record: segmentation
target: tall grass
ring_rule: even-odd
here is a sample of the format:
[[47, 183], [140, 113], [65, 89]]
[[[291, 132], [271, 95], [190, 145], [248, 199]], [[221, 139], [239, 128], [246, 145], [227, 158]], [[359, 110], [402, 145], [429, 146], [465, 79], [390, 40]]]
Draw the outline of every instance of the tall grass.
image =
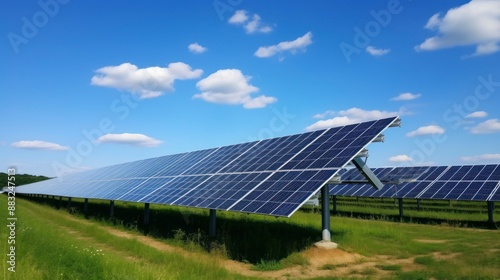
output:
[[[133, 239], [121, 238], [93, 226], [65, 218], [65, 213], [18, 199], [16, 212], [18, 219], [18, 226], [16, 230], [16, 250], [17, 261], [15, 274], [6, 270], [6, 260], [3, 261], [3, 279], [138, 279], [242, 279], [246, 277], [230, 274], [209, 258], [202, 260], [194, 260], [172, 253], [161, 252]], [[6, 217], [6, 211], [0, 211], [0, 218], [5, 221]], [[0, 196], [1, 205], [6, 205], [6, 196]], [[2, 252], [6, 252], [6, 242], [2, 242]]]

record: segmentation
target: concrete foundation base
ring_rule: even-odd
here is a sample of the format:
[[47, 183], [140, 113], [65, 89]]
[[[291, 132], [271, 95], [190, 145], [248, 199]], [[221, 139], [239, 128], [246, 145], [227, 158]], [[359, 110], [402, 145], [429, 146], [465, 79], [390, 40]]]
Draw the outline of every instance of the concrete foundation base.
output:
[[334, 242], [322, 240], [323, 241], [321, 241], [314, 243], [315, 246], [319, 248], [328, 249], [336, 249], [338, 246], [338, 244]]

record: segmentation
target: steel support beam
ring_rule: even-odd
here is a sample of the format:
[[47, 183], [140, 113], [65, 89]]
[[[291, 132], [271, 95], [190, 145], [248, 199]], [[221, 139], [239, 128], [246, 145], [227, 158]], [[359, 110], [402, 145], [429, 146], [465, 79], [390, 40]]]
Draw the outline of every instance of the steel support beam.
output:
[[352, 160], [352, 162], [355, 166], [368, 181], [370, 184], [378, 190], [382, 189], [384, 185], [383, 184], [371, 170], [361, 158], [357, 157]]

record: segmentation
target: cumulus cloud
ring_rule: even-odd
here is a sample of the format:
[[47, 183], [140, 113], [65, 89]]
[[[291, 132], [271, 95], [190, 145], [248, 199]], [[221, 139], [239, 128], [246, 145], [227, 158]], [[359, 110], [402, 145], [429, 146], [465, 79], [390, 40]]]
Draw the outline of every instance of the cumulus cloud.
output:
[[426, 126], [420, 127], [417, 129], [406, 134], [407, 137], [413, 137], [425, 135], [443, 134], [445, 133], [445, 129], [437, 125], [428, 125], [430, 126]]
[[412, 161], [412, 158], [405, 154], [403, 154], [399, 155], [393, 156], [389, 158], [389, 161], [394, 162], [408, 162]]
[[488, 116], [487, 112], [483, 111], [476, 111], [474, 112], [469, 114], [464, 117], [466, 118], [483, 118]]
[[488, 120], [478, 124], [477, 126], [471, 128], [470, 131], [473, 134], [487, 134], [500, 132], [500, 120], [496, 119], [490, 119]]
[[448, 10], [444, 16], [438, 13], [429, 18], [424, 28], [437, 31], [436, 35], [427, 39], [422, 43], [416, 47], [416, 51], [428, 51], [459, 46], [476, 46], [476, 50], [471, 56], [487, 55], [499, 51], [500, 33], [500, 1], [494, 0], [473, 0], [464, 5]]
[[170, 92], [174, 90], [173, 86], [174, 80], [179, 80], [194, 79], [200, 77], [203, 71], [200, 69], [193, 70], [190, 65], [180, 62], [171, 63], [166, 67], [156, 67], [140, 68], [130, 63], [126, 63], [116, 66], [107, 66], [96, 70], [97, 74], [92, 77], [91, 82], [92, 85], [114, 88], [130, 92], [142, 98], [152, 98], [160, 96], [165, 92]]
[[228, 22], [235, 25], [242, 25], [247, 33], [268, 33], [272, 31], [272, 27], [261, 22], [261, 18], [258, 14], [254, 14], [250, 17], [246, 10], [238, 10], [229, 18]]
[[307, 46], [312, 44], [312, 32], [307, 32], [306, 34], [292, 41], [287, 41], [281, 42], [275, 45], [263, 47], [259, 47], [254, 54], [256, 56], [262, 58], [270, 57], [283, 52], [288, 51], [294, 54], [300, 51], [306, 51]]
[[372, 46], [367, 46], [365, 50], [366, 50], [366, 52], [373, 56], [382, 56], [388, 54], [390, 51], [390, 49], [378, 49]]
[[228, 21], [229, 23], [234, 24], [242, 24], [248, 21], [247, 11], [243, 10], [237, 10], [233, 15]]
[[397, 96], [393, 98], [391, 98], [391, 100], [396, 101], [404, 101], [413, 100], [421, 97], [421, 94], [413, 94], [409, 92], [405, 92], [407, 93], [402, 93]]
[[[407, 114], [408, 112], [403, 108], [399, 111], [387, 111], [373, 110], [369, 111], [358, 108], [351, 108], [347, 110], [342, 110], [338, 112], [329, 111], [328, 115], [334, 114], [335, 117], [328, 119], [318, 121], [305, 128], [309, 131], [323, 129], [332, 127], [343, 126], [355, 123], [384, 118]], [[320, 114], [316, 116], [320, 116]]]
[[125, 133], [120, 134], [106, 134], [98, 138], [96, 142], [103, 143], [113, 143], [124, 144], [143, 147], [155, 147], [160, 145], [163, 142], [143, 134]]
[[271, 97], [263, 95], [253, 97], [252, 94], [260, 92], [258, 88], [249, 83], [251, 77], [245, 77], [239, 69], [222, 69], [199, 81], [196, 85], [201, 92], [201, 93], [194, 95], [194, 98], [202, 99], [208, 102], [235, 105], [241, 104], [245, 108], [249, 109], [258, 108], [262, 108], [277, 101], [276, 97]]
[[207, 49], [207, 48], [202, 46], [197, 43], [193, 43], [189, 45], [188, 44], [188, 49], [190, 52], [198, 54], [203, 53], [208, 50]]
[[461, 158], [462, 161], [469, 162], [478, 162], [495, 161], [499, 161], [500, 159], [500, 154], [481, 154], [483, 155], [469, 156], [465, 156]]
[[37, 140], [22, 140], [24, 141], [20, 141], [12, 143], [11, 146], [18, 148], [24, 149], [41, 150], [68, 150], [69, 148], [65, 146], [63, 146], [59, 144], [43, 141]]

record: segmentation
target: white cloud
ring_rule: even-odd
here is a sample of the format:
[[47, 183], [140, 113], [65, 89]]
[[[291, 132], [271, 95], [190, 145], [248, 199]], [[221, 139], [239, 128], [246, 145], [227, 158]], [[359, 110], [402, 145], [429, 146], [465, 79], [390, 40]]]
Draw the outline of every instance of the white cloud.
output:
[[306, 34], [292, 41], [287, 41], [281, 42], [276, 45], [261, 47], [258, 48], [254, 55], [261, 58], [270, 57], [282, 52], [289, 51], [294, 54], [298, 51], [305, 51], [307, 47], [312, 43], [312, 32], [307, 32]]
[[428, 21], [424, 28], [437, 31], [437, 35], [427, 39], [415, 48], [417, 50], [429, 51], [458, 46], [467, 46], [472, 45], [476, 46], [476, 51], [470, 56], [487, 55], [499, 51], [500, 49], [498, 45], [500, 41], [500, 1], [496, 0], [473, 0], [468, 3], [458, 7], [448, 10], [445, 15], [441, 17], [439, 13], [432, 16]]
[[421, 97], [421, 94], [413, 94], [409, 92], [405, 92], [407, 93], [402, 93], [397, 96], [393, 98], [391, 98], [391, 100], [396, 101], [404, 101], [413, 100]]
[[103, 143], [111, 143], [126, 144], [135, 146], [148, 147], [154, 147], [158, 146], [163, 142], [142, 134], [124, 133], [121, 134], [106, 134], [98, 138], [96, 142]]
[[390, 49], [378, 49], [372, 46], [369, 46], [365, 48], [366, 52], [372, 55], [373, 56], [382, 56], [389, 53], [390, 51]]
[[268, 25], [261, 23], [261, 17], [257, 14], [253, 14], [250, 21], [247, 11], [243, 10], [237, 10], [231, 17], [228, 22], [235, 25], [242, 25], [245, 29], [247, 33], [268, 33], [272, 31], [272, 27]]
[[36, 140], [22, 140], [24, 141], [20, 141], [12, 143], [11, 146], [18, 148], [24, 149], [43, 150], [67, 150], [70, 148], [54, 143]]
[[[408, 113], [403, 107], [399, 112], [383, 111], [375, 110], [369, 111], [358, 108], [350, 108], [350, 109], [337, 112], [335, 117], [328, 119], [324, 120], [320, 120], [305, 128], [309, 131], [323, 129], [331, 127], [343, 126], [355, 123], [384, 118], [407, 114]], [[320, 114], [316, 115], [319, 116]]]
[[253, 97], [252, 94], [259, 92], [259, 89], [249, 83], [250, 77], [245, 77], [239, 69], [222, 69], [199, 81], [196, 85], [201, 92], [202, 93], [194, 95], [194, 98], [199, 98], [212, 103], [228, 104], [232, 105], [241, 104], [247, 109], [262, 108], [277, 101], [276, 98], [263, 95]]
[[485, 121], [470, 129], [470, 132], [474, 134], [484, 134], [495, 133], [500, 132], [500, 120], [496, 119], [490, 119], [486, 121]]
[[198, 53], [203, 53], [208, 50], [207, 49], [207, 48], [202, 46], [197, 43], [193, 43], [189, 45], [188, 48], [190, 52], [200, 54]]
[[430, 126], [426, 126], [420, 127], [417, 129], [406, 134], [407, 137], [412, 137], [426, 135], [443, 134], [445, 133], [445, 129], [437, 125], [428, 125]]
[[413, 160], [413, 159], [409, 157], [409, 156], [405, 154], [403, 154], [399, 155], [393, 156], [389, 158], [389, 161], [394, 162], [409, 162]]
[[499, 161], [500, 159], [500, 154], [481, 154], [483, 155], [471, 156], [467, 156], [460, 158], [463, 160], [461, 161], [470, 162], [476, 162], [495, 161]]
[[171, 63], [165, 68], [155, 66], [141, 69], [130, 63], [126, 63], [116, 66], [107, 66], [96, 70], [97, 74], [92, 77], [91, 84], [94, 85], [114, 88], [130, 92], [137, 95], [141, 98], [152, 98], [160, 96], [165, 92], [170, 92], [174, 90], [173, 86], [174, 80], [179, 80], [194, 79], [200, 77], [203, 72], [201, 69], [194, 70], [187, 64], [180, 62]]
[[234, 14], [228, 21], [229, 23], [234, 24], [242, 24], [246, 22], [248, 20], [247, 11], [243, 10], [237, 10]]
[[472, 113], [471, 113], [464, 117], [467, 118], [483, 118], [487, 116], [488, 115], [487, 112], [483, 111], [476, 111]]
[[322, 113], [316, 114], [312, 117], [318, 119], [322, 119], [327, 117], [331, 117], [335, 116], [336, 112], [332, 110], [328, 110]]

